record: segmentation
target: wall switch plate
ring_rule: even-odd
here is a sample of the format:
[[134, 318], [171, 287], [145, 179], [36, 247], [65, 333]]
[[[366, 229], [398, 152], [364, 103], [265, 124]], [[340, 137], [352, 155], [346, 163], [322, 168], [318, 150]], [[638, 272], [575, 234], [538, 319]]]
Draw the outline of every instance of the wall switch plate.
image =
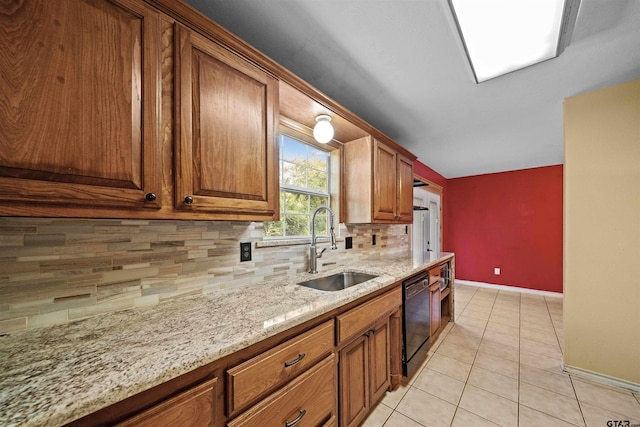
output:
[[494, 275], [500, 275], [501, 273], [501, 269], [499, 268], [494, 268]]
[[349, 237], [345, 237], [345, 249], [351, 249], [353, 246], [353, 239], [350, 235]]
[[372, 236], [372, 245], [376, 245], [376, 236], [374, 233]]
[[252, 257], [251, 256], [251, 242], [241, 242], [240, 245], [240, 261], [243, 262], [247, 261], [251, 261]]

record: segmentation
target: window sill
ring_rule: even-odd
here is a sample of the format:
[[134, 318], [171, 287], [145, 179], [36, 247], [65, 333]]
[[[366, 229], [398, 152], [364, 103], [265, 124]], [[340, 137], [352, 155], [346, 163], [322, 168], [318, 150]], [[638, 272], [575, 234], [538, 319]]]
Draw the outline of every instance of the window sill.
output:
[[[308, 238], [282, 239], [278, 239], [257, 241], [255, 245], [256, 248], [278, 247], [282, 246], [311, 245], [311, 239], [309, 236]], [[317, 243], [329, 243], [331, 239], [322, 237], [317, 239]], [[336, 238], [336, 242], [344, 242], [344, 238]]]

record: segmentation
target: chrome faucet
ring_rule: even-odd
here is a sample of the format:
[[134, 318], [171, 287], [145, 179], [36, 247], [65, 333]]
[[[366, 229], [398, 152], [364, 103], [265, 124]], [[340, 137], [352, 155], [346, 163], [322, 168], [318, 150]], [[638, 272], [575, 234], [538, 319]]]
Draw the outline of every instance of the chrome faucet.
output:
[[[309, 273], [317, 273], [317, 259], [321, 258], [326, 248], [323, 248], [319, 254], [316, 253], [316, 241], [318, 237], [330, 237], [330, 249], [334, 250], [337, 249], [336, 241], [334, 231], [334, 214], [330, 207], [325, 205], [320, 205], [314, 212], [312, 217], [311, 230], [312, 235], [311, 242], [309, 249]], [[330, 223], [329, 236], [315, 236], [315, 221], [317, 213], [323, 209], [328, 211], [330, 215]]]

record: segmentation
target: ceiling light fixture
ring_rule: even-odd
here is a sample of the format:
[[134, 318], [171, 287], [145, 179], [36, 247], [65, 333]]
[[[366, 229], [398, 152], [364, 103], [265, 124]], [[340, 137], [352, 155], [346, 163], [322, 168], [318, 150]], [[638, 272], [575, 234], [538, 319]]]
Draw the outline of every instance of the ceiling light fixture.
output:
[[580, 0], [491, 0], [487, 1], [469, 0], [449, 0], [453, 15], [475, 78], [478, 83], [509, 73], [558, 56], [570, 42], [578, 11]]
[[331, 121], [331, 117], [327, 115], [320, 115], [316, 117], [316, 124], [313, 129], [313, 134], [314, 138], [317, 142], [325, 144], [329, 142], [333, 139], [334, 133], [334, 129], [330, 122]]

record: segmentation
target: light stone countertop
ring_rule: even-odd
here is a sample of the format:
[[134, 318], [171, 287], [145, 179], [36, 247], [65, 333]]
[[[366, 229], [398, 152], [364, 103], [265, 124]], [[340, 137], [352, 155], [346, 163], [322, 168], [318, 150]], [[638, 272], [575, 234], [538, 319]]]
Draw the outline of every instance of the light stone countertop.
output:
[[[99, 316], [72, 323], [27, 331], [0, 337], [0, 426], [53, 426], [65, 424], [263, 340], [396, 282], [451, 257], [447, 252], [431, 256], [422, 262], [413, 261], [409, 257], [377, 259], [357, 264], [357, 268], [327, 270], [315, 275], [304, 273], [263, 282], [259, 284], [176, 300], [152, 307], [127, 310]], [[338, 292], [319, 291], [294, 284], [315, 277], [322, 277], [340, 271], [356, 271], [380, 275], [374, 279]]]

